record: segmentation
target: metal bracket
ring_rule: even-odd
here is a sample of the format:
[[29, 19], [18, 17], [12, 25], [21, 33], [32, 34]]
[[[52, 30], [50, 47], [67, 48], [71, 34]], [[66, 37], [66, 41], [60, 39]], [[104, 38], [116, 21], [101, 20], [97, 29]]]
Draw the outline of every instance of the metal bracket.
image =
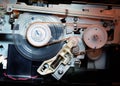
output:
[[[7, 12], [11, 12], [15, 10], [22, 11], [31, 12], [44, 13], [53, 14], [57, 15], [55, 14], [62, 15], [66, 15], [66, 8], [61, 8], [60, 10], [58, 6], [58, 8], [54, 8], [42, 7], [33, 6], [29, 6], [25, 4], [8, 4], [7, 7]], [[67, 15], [70, 16], [76, 16], [80, 17], [93, 18], [101, 19], [114, 20], [115, 16], [114, 14], [114, 10], [110, 10], [109, 13], [105, 11], [106, 12], [100, 12], [100, 10], [96, 11], [98, 12], [94, 11], [96, 12], [92, 11], [95, 9], [91, 9], [90, 7], [89, 12], [84, 11], [77, 9], [78, 10], [75, 9], [67, 8]]]

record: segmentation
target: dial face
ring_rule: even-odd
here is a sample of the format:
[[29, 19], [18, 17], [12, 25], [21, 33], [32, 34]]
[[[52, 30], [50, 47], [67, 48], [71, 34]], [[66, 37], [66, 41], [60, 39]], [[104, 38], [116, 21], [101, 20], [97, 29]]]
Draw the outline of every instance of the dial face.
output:
[[28, 27], [26, 34], [26, 37], [29, 43], [34, 46], [37, 47], [38, 47], [42, 46], [46, 44], [50, 41], [51, 37], [51, 33], [50, 29], [47, 25], [47, 24], [37, 22], [32, 24]]

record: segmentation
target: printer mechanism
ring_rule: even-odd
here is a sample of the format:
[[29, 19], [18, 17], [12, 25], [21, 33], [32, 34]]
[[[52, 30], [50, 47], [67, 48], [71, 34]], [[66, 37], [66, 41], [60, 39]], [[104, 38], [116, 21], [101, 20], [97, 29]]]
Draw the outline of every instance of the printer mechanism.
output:
[[[23, 80], [27, 78], [32, 78], [50, 75], [51, 76], [58, 80], [62, 79], [66, 74], [70, 68], [77, 68], [82, 69], [80, 68], [93, 69], [106, 69], [106, 48], [110, 45], [115, 44], [120, 45], [120, 10], [119, 6], [100, 5], [92, 4], [77, 4], [73, 3], [69, 4], [48, 4], [40, 0], [29, 0], [30, 5], [23, 2], [17, 2], [17, 0], [2, 0], [0, 3], [0, 62], [2, 65], [1, 70], [5, 70], [5, 75], [14, 80], [14, 79]], [[82, 67], [82, 64], [86, 63], [86, 67]]]

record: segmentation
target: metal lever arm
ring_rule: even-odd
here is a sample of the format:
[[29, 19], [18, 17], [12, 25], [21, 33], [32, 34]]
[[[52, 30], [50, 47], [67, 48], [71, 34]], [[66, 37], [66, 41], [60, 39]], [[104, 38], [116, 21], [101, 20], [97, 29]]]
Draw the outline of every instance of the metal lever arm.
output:
[[71, 49], [74, 45], [75, 47], [75, 41], [73, 40], [69, 40], [67, 44], [64, 46], [63, 47], [56, 56], [49, 60], [43, 62], [41, 66], [37, 69], [37, 72], [42, 75], [50, 74], [51, 73], [55, 72], [58, 67], [62, 64], [65, 65], [69, 64], [70, 60], [73, 58], [73, 54], [71, 53]]

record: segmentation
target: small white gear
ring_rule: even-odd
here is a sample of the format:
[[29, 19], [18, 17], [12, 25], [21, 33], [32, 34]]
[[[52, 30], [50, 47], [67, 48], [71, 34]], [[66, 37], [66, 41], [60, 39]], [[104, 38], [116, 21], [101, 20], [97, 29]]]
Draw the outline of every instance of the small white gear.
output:
[[104, 46], [107, 42], [107, 33], [104, 27], [97, 25], [93, 25], [89, 27], [85, 30], [85, 31], [83, 35], [84, 42], [85, 42], [87, 46], [93, 49], [98, 49]]
[[46, 44], [50, 41], [51, 37], [51, 31], [49, 27], [45, 24], [43, 23], [38, 22], [31, 24], [28, 28], [26, 34], [27, 39], [30, 44], [36, 47], [40, 47]]

